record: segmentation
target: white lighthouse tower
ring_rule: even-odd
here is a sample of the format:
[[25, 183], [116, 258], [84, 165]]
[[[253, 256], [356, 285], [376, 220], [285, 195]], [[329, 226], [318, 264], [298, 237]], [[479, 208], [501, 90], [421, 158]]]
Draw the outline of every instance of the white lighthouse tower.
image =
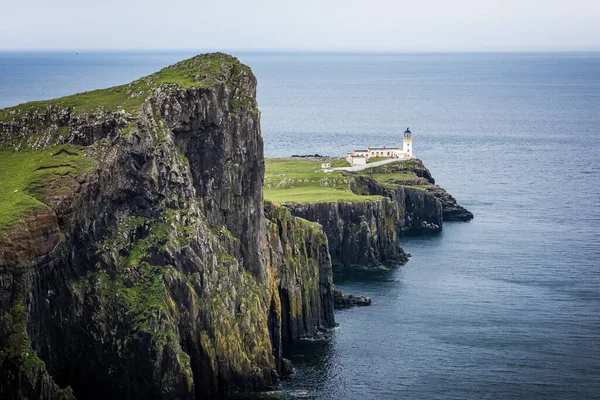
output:
[[411, 158], [413, 157], [412, 138], [412, 134], [409, 128], [407, 127], [408, 128], [404, 131], [403, 146], [403, 151], [405, 155], [406, 158]]

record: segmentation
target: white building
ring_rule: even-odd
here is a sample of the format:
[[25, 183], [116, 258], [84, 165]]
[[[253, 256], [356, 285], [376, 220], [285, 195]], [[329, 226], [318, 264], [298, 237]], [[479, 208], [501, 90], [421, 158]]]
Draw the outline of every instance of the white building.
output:
[[[351, 165], [366, 165], [367, 161], [367, 157], [366, 156], [358, 155], [356, 157], [355, 155], [352, 159]], [[348, 161], [348, 156], [347, 159]]]
[[402, 147], [369, 147], [365, 150], [365, 149], [358, 150], [354, 149], [352, 153], [346, 153], [346, 159], [350, 165], [365, 165], [370, 158], [391, 158], [406, 159], [413, 158], [412, 137], [412, 133], [408, 127], [404, 133], [403, 143]]

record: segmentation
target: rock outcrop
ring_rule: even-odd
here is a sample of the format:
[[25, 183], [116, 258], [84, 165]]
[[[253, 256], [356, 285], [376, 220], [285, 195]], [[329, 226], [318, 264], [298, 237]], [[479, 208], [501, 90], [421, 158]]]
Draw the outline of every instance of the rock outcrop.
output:
[[455, 198], [438, 185], [427, 186], [425, 190], [429, 193], [433, 194], [440, 202], [442, 207], [444, 221], [460, 221], [465, 222], [470, 220], [474, 217], [472, 213], [463, 207], [459, 205]]
[[402, 234], [420, 232], [436, 232], [442, 229], [444, 221], [468, 221], [474, 217], [471, 213], [459, 205], [454, 198], [438, 185], [420, 160], [413, 159], [388, 164], [360, 173], [344, 173], [351, 191], [357, 195], [381, 197], [350, 201], [322, 201], [298, 203], [289, 202], [284, 204], [296, 216], [321, 224], [329, 242], [329, 249], [334, 266], [360, 266], [373, 267], [381, 265], [402, 265], [409, 259], [400, 247], [399, 240]]
[[281, 315], [281, 335], [283, 339], [294, 339], [312, 337], [335, 326], [333, 311], [333, 283], [331, 259], [328, 250], [327, 238], [319, 224], [292, 216], [287, 208], [265, 202], [265, 214], [267, 218], [267, 231], [268, 265], [274, 267], [274, 281], [277, 285], [282, 310], [277, 314]]
[[334, 303], [335, 309], [341, 309], [353, 307], [358, 306], [370, 306], [372, 303], [371, 298], [364, 296], [356, 296], [351, 294], [345, 293], [340, 290], [336, 289], [334, 292]]
[[0, 223], [0, 398], [88, 399], [113, 398], [146, 399], [197, 399], [206, 394], [270, 389], [278, 385], [278, 375], [290, 368], [282, 357], [282, 339], [308, 336], [334, 326], [331, 268], [326, 239], [319, 226], [269, 206], [266, 220], [262, 194], [264, 165], [255, 78], [249, 69], [232, 57], [217, 53], [195, 57], [128, 85], [0, 110], [0, 151], [31, 155], [28, 159], [39, 159], [43, 153], [50, 161], [32, 171], [25, 186], [17, 189], [31, 196]]
[[[335, 326], [332, 265], [370, 266], [405, 263], [407, 257], [398, 245], [402, 232], [441, 229], [443, 220], [466, 220], [473, 217], [435, 183], [428, 170], [419, 161], [397, 167], [411, 172], [395, 182], [382, 182], [370, 176], [353, 176], [350, 188], [356, 193], [378, 196], [372, 199], [279, 206], [263, 201], [264, 160], [255, 79], [250, 69], [228, 55], [217, 53], [192, 58], [126, 85], [0, 110], [0, 177], [4, 188], [0, 198], [0, 398], [83, 399], [194, 399], [213, 394], [274, 389], [280, 377], [292, 371], [288, 360], [283, 358], [283, 347], [287, 340], [316, 336]], [[338, 303], [367, 303], [366, 299], [337, 294]]]
[[438, 231], [442, 229], [443, 223], [443, 210], [441, 202], [434, 196], [425, 190], [399, 184], [389, 185], [384, 186], [371, 177], [358, 175], [360, 176], [355, 176], [351, 184], [352, 191], [359, 194], [368, 195], [379, 195], [390, 199], [398, 210], [395, 224], [399, 237], [402, 232]]
[[456, 199], [436, 183], [430, 172], [419, 159], [411, 159], [406, 161], [388, 164], [374, 168], [367, 174], [353, 176], [351, 188], [354, 193], [386, 196], [396, 201], [404, 211], [404, 221], [401, 225], [401, 230], [405, 232], [413, 232], [426, 230], [434, 231], [442, 229], [443, 221], [468, 221], [473, 219], [473, 214], [457, 203]]
[[342, 201], [336, 202], [296, 203], [286, 205], [294, 215], [321, 224], [329, 242], [329, 251], [334, 266], [362, 266], [373, 267], [383, 264], [404, 264], [407, 260], [406, 256], [400, 247], [397, 226], [399, 212], [398, 205], [386, 197], [381, 199], [349, 202]]

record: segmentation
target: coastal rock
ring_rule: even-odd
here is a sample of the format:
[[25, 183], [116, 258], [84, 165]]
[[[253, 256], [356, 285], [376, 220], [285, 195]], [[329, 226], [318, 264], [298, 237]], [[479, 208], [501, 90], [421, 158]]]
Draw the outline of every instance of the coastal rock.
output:
[[285, 205], [293, 215], [321, 224], [329, 242], [329, 252], [334, 266], [360, 266], [375, 267], [383, 264], [394, 265], [402, 265], [408, 260], [400, 247], [397, 232], [397, 224], [399, 212], [397, 205], [388, 198], [373, 200], [346, 202], [345, 201], [289, 204]]
[[370, 306], [372, 302], [370, 298], [365, 296], [356, 296], [349, 294], [344, 293], [340, 290], [336, 289], [334, 292], [334, 303], [336, 309], [342, 309], [357, 306]]
[[293, 372], [293, 368], [292, 363], [289, 359], [285, 359], [285, 357], [282, 361], [282, 371], [281, 373], [282, 377], [286, 377], [291, 375]]
[[402, 265], [409, 259], [400, 247], [399, 240], [402, 234], [420, 232], [436, 232], [442, 230], [444, 221], [467, 221], [473, 218], [472, 214], [457, 203], [455, 199], [442, 188], [438, 186], [427, 168], [417, 158], [386, 164], [360, 173], [344, 172], [343, 175], [353, 193], [360, 196], [381, 196], [364, 200], [342, 201], [288, 202], [283, 204], [296, 216], [320, 223], [328, 239], [333, 266], [360, 267], [375, 267], [381, 265]]
[[[423, 226], [429, 226], [431, 230], [438, 230], [442, 228], [442, 221], [467, 221], [473, 218], [473, 214], [457, 203], [456, 199], [449, 194], [445, 189], [436, 184], [430, 172], [419, 159], [412, 159], [401, 162], [388, 164], [374, 168], [369, 175], [358, 176], [352, 190], [368, 194], [377, 194], [389, 197], [395, 200], [400, 204], [405, 204], [406, 220], [402, 230], [409, 232], [421, 230]], [[383, 174], [389, 177], [385, 181], [385, 185], [375, 179], [379, 174]], [[426, 196], [437, 198], [441, 205], [441, 215], [434, 200]]]
[[474, 218], [472, 213], [463, 207], [459, 205], [455, 198], [438, 185], [433, 185], [425, 189], [434, 195], [442, 204], [443, 218], [444, 221], [468, 221]]
[[437, 231], [441, 230], [443, 226], [443, 207], [440, 201], [436, 198], [423, 190], [406, 187], [401, 186], [394, 190], [393, 196], [404, 211], [404, 221], [400, 228], [402, 232]]
[[277, 285], [281, 308], [281, 338], [286, 339], [294, 339], [318, 336], [320, 332], [335, 327], [333, 309], [333, 285], [332, 268], [327, 238], [319, 224], [300, 218], [294, 217], [287, 208], [265, 201], [265, 215], [267, 219], [268, 265], [274, 267], [273, 278]]
[[[282, 356], [283, 337], [294, 339], [334, 326], [331, 269], [326, 238], [319, 225], [270, 210], [266, 220], [262, 194], [264, 163], [254, 74], [233, 57], [218, 53], [191, 58], [127, 85], [0, 110], [0, 149], [32, 153], [32, 158], [51, 157], [49, 162], [32, 171], [32, 183], [27, 190], [42, 205], [23, 210], [0, 228], [0, 398], [96, 399], [113, 398], [145, 399], [173, 398], [192, 399], [214, 394], [277, 388], [279, 376], [290, 369]], [[52, 157], [65, 157], [65, 163], [52, 162]]]

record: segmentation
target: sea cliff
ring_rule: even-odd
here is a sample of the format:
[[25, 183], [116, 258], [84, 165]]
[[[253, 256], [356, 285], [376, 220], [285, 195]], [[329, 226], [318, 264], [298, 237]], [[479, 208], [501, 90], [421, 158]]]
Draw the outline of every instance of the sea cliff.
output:
[[279, 376], [289, 368], [282, 356], [283, 339], [310, 336], [334, 326], [331, 267], [326, 238], [319, 225], [292, 216], [288, 211], [270, 205], [265, 216], [262, 190], [264, 173], [263, 146], [256, 97], [256, 80], [250, 69], [229, 56], [219, 53], [196, 56], [126, 85], [0, 110], [0, 154], [2, 185], [0, 223], [0, 398], [88, 399], [113, 398], [148, 399], [169, 398], [192, 399], [208, 394], [272, 389], [278, 385]]
[[355, 172], [335, 170], [327, 173], [321, 169], [321, 161], [340, 166], [347, 166], [344, 160], [319, 157], [301, 159], [277, 159], [267, 160], [267, 171], [265, 183], [265, 191], [267, 198], [278, 201], [290, 210], [293, 215], [321, 224], [328, 239], [333, 266], [368, 267], [403, 264], [409, 259], [400, 246], [400, 239], [403, 234], [419, 232], [436, 232], [442, 229], [444, 221], [468, 221], [474, 217], [470, 212], [458, 204], [452, 196], [436, 184], [430, 172], [419, 159], [407, 159]]
[[419, 160], [411, 160], [362, 173], [325, 173], [310, 160], [305, 164], [283, 162], [283, 171], [266, 175], [256, 91], [256, 80], [250, 69], [231, 56], [218, 53], [196, 56], [126, 85], [0, 109], [0, 397], [10, 399], [32, 398], [51, 399], [194, 399], [215, 394], [268, 390], [278, 387], [280, 377], [290, 372], [289, 362], [282, 357], [287, 342], [320, 335], [336, 325], [333, 311], [336, 297], [338, 306], [368, 303], [367, 299], [340, 294], [333, 286], [332, 265], [356, 266], [399, 265], [408, 259], [398, 244], [402, 233], [440, 230], [444, 220], [467, 220], [473, 217], [439, 186]]
[[306, 203], [289, 203], [285, 205], [293, 215], [312, 221], [320, 223], [328, 239], [330, 253], [333, 264], [337, 266], [364, 266], [373, 267], [383, 264], [404, 264], [407, 260], [406, 256], [400, 247], [397, 226], [399, 215], [398, 204], [387, 198], [360, 201], [341, 201]]

